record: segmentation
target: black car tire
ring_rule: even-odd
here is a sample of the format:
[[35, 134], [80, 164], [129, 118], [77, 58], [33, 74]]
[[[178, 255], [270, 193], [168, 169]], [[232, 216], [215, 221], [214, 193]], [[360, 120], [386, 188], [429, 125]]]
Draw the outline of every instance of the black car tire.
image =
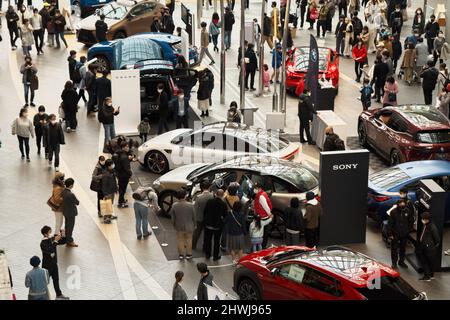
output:
[[[145, 164], [148, 170], [156, 174], [163, 174], [169, 171], [169, 164], [167, 158], [160, 152], [155, 150], [151, 150], [146, 154], [145, 159]], [[164, 162], [165, 163], [160, 165], [159, 166], [158, 161]]]
[[122, 31], [119, 31], [115, 33], [113, 38], [114, 40], [119, 39], [123, 39], [127, 37], [126, 33]]
[[237, 290], [240, 300], [247, 300], [251, 301], [262, 300], [262, 296], [259, 289], [255, 283], [251, 280], [247, 278], [245, 278], [239, 282]]
[[367, 134], [363, 124], [362, 121], [358, 124], [358, 138], [360, 145], [364, 147], [368, 147], [367, 138]]
[[177, 195], [176, 191], [170, 190], [166, 190], [168, 191], [163, 191], [160, 195], [158, 200], [158, 204], [161, 210], [162, 214], [168, 217], [170, 217], [169, 213], [175, 200]]
[[97, 67], [98, 72], [103, 72], [101, 71], [107, 70], [107, 71], [111, 70], [111, 66], [109, 60], [103, 55], [98, 55], [94, 57], [98, 59], [97, 60], [95, 63], [95, 65], [97, 65], [98, 69]]
[[402, 163], [401, 159], [401, 155], [399, 151], [394, 149], [394, 150], [391, 151], [389, 162], [391, 166], [394, 166], [399, 164]]

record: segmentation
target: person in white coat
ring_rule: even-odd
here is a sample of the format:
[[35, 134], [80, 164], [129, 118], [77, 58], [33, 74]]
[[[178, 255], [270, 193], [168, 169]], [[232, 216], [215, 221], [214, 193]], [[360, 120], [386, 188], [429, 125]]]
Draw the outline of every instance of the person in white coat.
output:
[[272, 220], [273, 219], [273, 215], [271, 214], [268, 219], [263, 220], [262, 221], [258, 214], [254, 216], [254, 219], [250, 225], [249, 229], [249, 233], [251, 241], [252, 247], [252, 252], [254, 252], [262, 250], [262, 246], [264, 231], [264, 227], [269, 224]]

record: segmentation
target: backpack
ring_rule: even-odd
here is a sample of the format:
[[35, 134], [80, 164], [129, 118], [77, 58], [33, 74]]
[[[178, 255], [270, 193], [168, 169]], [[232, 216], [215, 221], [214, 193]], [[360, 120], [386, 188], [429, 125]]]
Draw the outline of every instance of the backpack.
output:
[[363, 29], [363, 25], [361, 20], [359, 19], [354, 19], [356, 20], [352, 22], [354, 30], [354, 33], [357, 34], [361, 34]]
[[76, 83], [80, 83], [82, 79], [81, 77], [80, 70], [80, 69], [83, 65], [82, 63], [78, 62], [77, 61], [75, 68], [74, 67], [73, 78], [73, 82]]
[[335, 150], [338, 151], [345, 150], [345, 145], [344, 141], [340, 138], [336, 138], [338, 139], [335, 139], [334, 143], [335, 147]]
[[372, 92], [372, 88], [370, 86], [366, 86], [362, 89], [361, 94], [361, 100], [364, 102], [370, 101]]

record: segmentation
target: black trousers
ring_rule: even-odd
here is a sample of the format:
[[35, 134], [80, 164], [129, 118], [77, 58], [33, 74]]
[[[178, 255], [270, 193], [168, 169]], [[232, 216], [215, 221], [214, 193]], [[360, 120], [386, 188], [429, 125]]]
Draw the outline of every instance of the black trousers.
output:
[[254, 89], [254, 84], [256, 69], [255, 67], [251, 67], [247, 66], [246, 68], [245, 81], [245, 88], [248, 89], [248, 80], [250, 76], [250, 88]]
[[53, 154], [55, 158], [54, 166], [56, 167], [59, 167], [59, 163], [60, 161], [59, 156], [60, 150], [60, 146], [59, 144], [53, 145], [48, 144], [48, 160], [51, 162], [53, 159]]
[[77, 123], [76, 112], [69, 112], [65, 111], [65, 114], [66, 126], [71, 128], [72, 129], [76, 129], [77, 125]]
[[100, 199], [101, 201], [104, 197], [104, 195], [102, 191], [98, 191], [97, 194], [97, 205], [98, 213], [102, 212], [101, 211], [100, 206]]
[[436, 38], [427, 38], [427, 45], [429, 54], [431, 54], [433, 52], [434, 48], [434, 39]]
[[337, 37], [336, 40], [336, 53], [340, 55], [342, 55], [344, 51], [345, 45], [344, 40], [345, 39], [341, 37]]
[[305, 231], [305, 245], [310, 248], [311, 248], [318, 245], [318, 229], [310, 229], [306, 228]]
[[13, 47], [17, 45], [15, 43], [19, 37], [19, 33], [18, 28], [11, 28], [10, 30], [9, 28], [9, 33], [11, 45]]
[[[310, 131], [310, 125], [309, 121], [302, 121], [300, 118], [300, 142], [303, 143], [306, 141], [310, 144], [313, 140]], [[304, 136], [304, 132], [306, 132], [306, 135], [307, 139], [305, 140]]]
[[[213, 230], [211, 229], [205, 228], [204, 241], [204, 250], [206, 258], [210, 258], [212, 249], [213, 247], [213, 258], [216, 259], [220, 257], [220, 240], [222, 231], [221, 229], [217, 230]], [[213, 243], [211, 242], [214, 241]]]
[[339, 4], [338, 7], [339, 12], [339, 16], [343, 13], [346, 18], [347, 16], [347, 4]]
[[142, 141], [142, 143], [146, 142], [147, 140], [147, 136], [149, 135], [142, 133], [140, 134], [139, 135], [139, 136]]
[[295, 234], [291, 234], [293, 233], [286, 232], [286, 244], [289, 245], [299, 245], [300, 243], [301, 237], [301, 233]]
[[[198, 240], [199, 240], [201, 235], [204, 228], [204, 225], [203, 221], [197, 221], [196, 223], [196, 227], [193, 233], [192, 240], [192, 249], [196, 249]], [[205, 243], [203, 243], [203, 249], [205, 249]]]
[[403, 237], [399, 238], [394, 238], [391, 242], [391, 258], [392, 264], [397, 264], [397, 262], [404, 262], [405, 256], [406, 246], [408, 238], [406, 237]]
[[167, 117], [164, 117], [160, 116], [159, 118], [158, 129], [158, 135], [163, 133], [163, 130], [167, 131], [165, 132], [169, 131], [168, 123], [167, 121]]
[[[29, 138], [22, 137], [18, 135], [19, 149], [21, 153], [22, 157], [26, 155], [27, 158], [29, 158], [30, 147], [29, 146]], [[24, 152], [24, 146], [25, 148], [25, 155]]]
[[38, 152], [40, 155], [41, 145], [45, 148], [45, 153], [48, 154], [48, 149], [43, 139], [43, 134], [42, 130], [35, 130], [36, 140], [36, 147], [37, 145]]
[[93, 112], [96, 107], [97, 103], [97, 98], [95, 90], [87, 90], [88, 92], [89, 97], [88, 101], [87, 110], [89, 112]]
[[267, 224], [264, 228], [263, 238], [262, 247], [264, 250], [267, 246], [269, 236], [269, 232], [270, 224]]
[[375, 95], [377, 99], [378, 100], [382, 99], [384, 95], [384, 89], [385, 81], [382, 83], [375, 82]]
[[424, 276], [428, 277], [432, 277], [434, 274], [435, 267], [435, 262], [434, 262], [436, 254], [436, 250], [434, 249], [420, 249], [418, 253], [418, 257], [421, 263], [423, 268]]
[[129, 181], [130, 177], [128, 176], [120, 176], [119, 174], [118, 179], [119, 197], [118, 203], [120, 204], [124, 204], [125, 202], [125, 195], [126, 191]]
[[44, 33], [43, 29], [38, 29], [40, 30], [33, 30], [33, 35], [36, 47], [36, 49], [38, 52], [42, 50], [44, 39]]
[[48, 271], [50, 277], [51, 277], [55, 291], [57, 297], [62, 295], [62, 294], [59, 283], [59, 272], [58, 267], [59, 266], [56, 265], [46, 268]]
[[182, 127], [186, 128], [190, 127], [188, 125], [188, 116], [186, 115], [182, 116], [178, 116], [177, 114], [176, 119], [176, 128], [182, 128]]
[[306, 10], [306, 6], [300, 6], [300, 13], [301, 23], [300, 27], [303, 28], [305, 19]]
[[67, 243], [71, 243], [75, 241], [74, 240], [73, 237], [72, 237], [75, 224], [75, 216], [64, 216], [65, 220], [65, 236], [66, 234]]
[[320, 29], [322, 29], [322, 37], [325, 37], [327, 25], [326, 21], [323, 21], [317, 20], [317, 38], [321, 37], [320, 36]]
[[358, 79], [360, 79], [362, 75], [363, 72], [362, 71], [363, 65], [364, 67], [364, 62], [355, 61], [355, 73]]
[[79, 91], [78, 98], [78, 102], [81, 99], [83, 99], [84, 103], [85, 102], [86, 104], [87, 100], [85, 96], [85, 91], [84, 89], [80, 89]]
[[431, 88], [423, 88], [423, 91], [425, 103], [427, 105], [431, 105], [432, 103], [432, 97], [433, 89]]

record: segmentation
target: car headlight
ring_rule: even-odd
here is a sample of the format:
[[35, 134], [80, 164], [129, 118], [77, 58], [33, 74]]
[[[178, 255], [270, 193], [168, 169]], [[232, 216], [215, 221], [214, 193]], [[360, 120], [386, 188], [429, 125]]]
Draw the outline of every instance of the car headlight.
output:
[[159, 189], [161, 185], [160, 181], [161, 180], [157, 179], [153, 182], [152, 187], [155, 189]]

